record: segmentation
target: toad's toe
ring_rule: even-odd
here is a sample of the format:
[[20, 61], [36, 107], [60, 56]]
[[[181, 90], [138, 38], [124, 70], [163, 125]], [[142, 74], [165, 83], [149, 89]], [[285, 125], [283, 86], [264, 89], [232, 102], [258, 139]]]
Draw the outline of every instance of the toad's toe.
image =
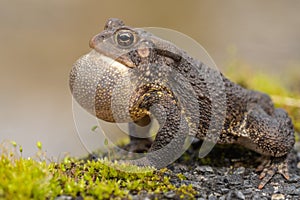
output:
[[258, 165], [257, 171], [262, 171], [260, 174], [259, 179], [261, 179], [261, 181], [258, 187], [260, 189], [262, 189], [272, 178], [275, 174], [277, 172], [283, 175], [285, 179], [289, 179], [288, 165], [288, 161], [287, 156], [283, 156], [285, 157], [273, 158], [271, 158], [267, 160], [262, 161], [264, 162], [259, 166]]

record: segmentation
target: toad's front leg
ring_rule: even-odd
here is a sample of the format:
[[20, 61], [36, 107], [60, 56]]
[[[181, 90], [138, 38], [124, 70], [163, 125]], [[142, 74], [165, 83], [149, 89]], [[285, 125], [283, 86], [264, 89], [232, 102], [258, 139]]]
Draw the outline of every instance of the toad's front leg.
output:
[[246, 133], [247, 137], [242, 137], [238, 139], [238, 143], [255, 151], [262, 154], [265, 158], [261, 165], [256, 170], [261, 172], [260, 176], [261, 182], [257, 188], [262, 189], [265, 185], [274, 175], [277, 172], [283, 175], [287, 179], [289, 179], [288, 164], [288, 155], [293, 147], [295, 141], [294, 134], [294, 130], [291, 119], [290, 119], [285, 111], [281, 109], [275, 109], [271, 117], [258, 105], [251, 108], [248, 113], [246, 118], [246, 122], [244, 127], [242, 127], [244, 133]]
[[155, 117], [159, 124], [159, 130], [148, 152], [144, 158], [132, 161], [131, 163], [141, 166], [152, 166], [157, 168], [161, 168], [166, 166], [176, 160], [182, 154], [184, 145], [189, 131], [189, 126], [182, 108], [181, 109], [178, 101], [171, 92], [166, 90], [156, 89], [155, 90], [145, 93], [140, 101], [139, 105], [139, 109], [145, 109]]
[[144, 117], [134, 122], [130, 122], [128, 125], [129, 127], [129, 131], [130, 143], [125, 146], [124, 149], [130, 152], [137, 153], [143, 153], [148, 151], [152, 144], [151, 135], [150, 137], [151, 120], [149, 116], [147, 115]]

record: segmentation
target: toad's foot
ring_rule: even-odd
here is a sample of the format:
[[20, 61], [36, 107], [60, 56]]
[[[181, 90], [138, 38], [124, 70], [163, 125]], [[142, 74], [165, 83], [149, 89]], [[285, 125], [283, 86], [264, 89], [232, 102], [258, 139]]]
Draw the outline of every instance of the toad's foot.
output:
[[275, 157], [264, 159], [264, 161], [257, 167], [256, 171], [261, 172], [259, 178], [261, 181], [258, 187], [260, 189], [262, 189], [272, 178], [275, 174], [277, 172], [283, 175], [285, 179], [289, 180], [288, 163], [288, 156], [282, 156], [284, 157], [273, 158]]
[[143, 139], [134, 138], [136, 139], [131, 139], [130, 143], [123, 147], [124, 150], [126, 150], [130, 152], [137, 153], [144, 153], [148, 151], [152, 144], [152, 140], [147, 138], [141, 138]]

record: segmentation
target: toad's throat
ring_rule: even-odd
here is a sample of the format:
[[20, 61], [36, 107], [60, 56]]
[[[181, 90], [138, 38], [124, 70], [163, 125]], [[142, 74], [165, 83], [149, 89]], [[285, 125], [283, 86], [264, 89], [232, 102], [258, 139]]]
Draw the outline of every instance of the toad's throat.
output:
[[[114, 121], [111, 111], [112, 100], [114, 99], [113, 95], [121, 95], [126, 96], [128, 95], [124, 92], [130, 89], [125, 84], [129, 76], [129, 68], [121, 63], [116, 61], [110, 57], [102, 54], [94, 50], [78, 59], [74, 64], [70, 74], [70, 88], [72, 92], [74, 99], [85, 109], [90, 113], [95, 116], [106, 121]], [[126, 99], [123, 98], [125, 102]]]

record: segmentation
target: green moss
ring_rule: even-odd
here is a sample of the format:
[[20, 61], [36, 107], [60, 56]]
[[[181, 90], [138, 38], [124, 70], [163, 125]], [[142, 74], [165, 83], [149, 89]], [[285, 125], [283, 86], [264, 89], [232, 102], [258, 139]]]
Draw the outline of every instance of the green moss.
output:
[[[72, 158], [66, 158], [60, 163], [52, 162], [48, 164], [44, 161], [36, 161], [32, 159], [25, 159], [21, 157], [15, 156], [15, 154], [3, 151], [0, 160], [0, 199], [53, 199], [60, 195], [80, 196], [86, 199], [107, 199], [114, 198], [118, 199], [125, 198], [130, 198], [131, 194], [137, 194], [143, 190], [149, 193], [158, 194], [164, 193], [170, 191], [175, 191], [177, 195], [183, 198], [192, 198], [197, 193], [192, 187], [184, 185], [177, 187], [170, 183], [170, 177], [166, 175], [167, 169], [157, 170], [148, 167], [142, 168], [132, 165], [122, 164], [115, 162], [111, 162], [106, 159], [95, 161], [85, 161]], [[41, 147], [40, 142], [38, 147]]]
[[184, 180], [186, 180], [186, 178], [182, 173], [178, 173], [177, 176], [181, 181]]
[[8, 157], [2, 155], [0, 158], [0, 198], [7, 199], [31, 199], [29, 198], [38, 199], [44, 199], [50, 192], [49, 183], [48, 183], [50, 175], [49, 171], [47, 170], [47, 166], [45, 162], [37, 162], [31, 159], [27, 159], [19, 158], [21, 159], [12, 160]]

